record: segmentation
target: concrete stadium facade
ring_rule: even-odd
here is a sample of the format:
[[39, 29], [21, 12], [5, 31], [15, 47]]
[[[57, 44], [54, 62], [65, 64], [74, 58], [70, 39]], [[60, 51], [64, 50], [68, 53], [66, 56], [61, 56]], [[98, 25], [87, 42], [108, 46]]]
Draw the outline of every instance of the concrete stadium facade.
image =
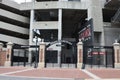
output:
[[[87, 21], [89, 21], [92, 17], [93, 21], [93, 25], [94, 41], [94, 45], [99, 46], [101, 45], [112, 46], [115, 40], [120, 40], [120, 1], [118, 0], [37, 0], [35, 1], [18, 4], [12, 1], [6, 0], [1, 0], [0, 3], [0, 20], [1, 18], [0, 25], [0, 42], [6, 43], [7, 42], [11, 42], [18, 45], [33, 45], [37, 44], [32, 40], [35, 38], [33, 30], [38, 30], [40, 34], [40, 35], [36, 37], [39, 37], [42, 42], [43, 39], [46, 44], [58, 40], [63, 40], [68, 41], [72, 43], [77, 43], [79, 40], [79, 36], [78, 32], [83, 29], [84, 26]], [[68, 53], [72, 53], [66, 49], [64, 49], [62, 47], [52, 46], [52, 50], [57, 49], [58, 53], [58, 63], [61, 61], [59, 56], [62, 49], [64, 50], [63, 54]], [[73, 55], [65, 55], [69, 57]], [[30, 57], [29, 61], [29, 63], [31, 59]], [[31, 57], [31, 55], [28, 56]]]
[[[69, 35], [71, 35], [77, 33], [75, 29], [77, 29], [84, 25], [85, 20], [90, 20], [88, 19], [93, 18], [94, 34], [95, 37], [94, 40], [95, 45], [112, 45], [112, 44], [116, 38], [117, 40], [119, 36], [119, 20], [117, 25], [115, 22], [111, 22], [112, 16], [113, 18], [115, 14], [119, 8], [119, 0], [109, 0], [111, 1], [103, 0], [91, 0], [93, 1], [85, 0], [51, 0], [53, 1], [45, 0], [37, 0], [32, 2], [28, 2], [20, 4], [18, 4], [12, 1], [6, 0], [1, 0], [1, 10], [0, 10], [2, 13], [0, 14], [1, 16], [1, 27], [0, 27], [3, 31], [1, 32], [1, 36], [0, 41], [7, 42], [12, 42], [18, 44], [23, 44], [27, 45], [29, 44], [33, 44], [33, 34], [32, 29], [47, 30], [58, 30], [57, 35], [55, 35], [55, 38], [61, 39], [65, 38], [67, 40], [76, 40], [75, 37]], [[4, 33], [5, 31], [6, 30], [12, 34], [8, 34]], [[20, 34], [17, 36], [15, 36], [13, 32]], [[19, 38], [23, 35], [27, 37], [25, 38], [26, 37]], [[47, 18], [45, 17], [43, 16], [47, 16]], [[69, 30], [68, 28], [69, 25]], [[29, 34], [29, 39], [28, 37]]]

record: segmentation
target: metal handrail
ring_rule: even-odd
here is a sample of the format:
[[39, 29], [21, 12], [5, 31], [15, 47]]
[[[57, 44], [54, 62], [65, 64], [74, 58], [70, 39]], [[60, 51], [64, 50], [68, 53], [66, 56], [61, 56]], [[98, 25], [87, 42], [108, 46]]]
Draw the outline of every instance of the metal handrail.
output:
[[111, 19], [112, 22], [115, 22], [118, 18], [119, 20], [120, 11], [120, 7], [115, 14]]

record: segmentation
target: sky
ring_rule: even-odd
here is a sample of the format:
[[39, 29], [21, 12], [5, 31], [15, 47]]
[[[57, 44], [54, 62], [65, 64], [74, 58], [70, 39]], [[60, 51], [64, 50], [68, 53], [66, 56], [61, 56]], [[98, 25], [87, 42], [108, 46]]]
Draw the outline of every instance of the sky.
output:
[[26, 2], [30, 2], [32, 0], [13, 0], [18, 3]]

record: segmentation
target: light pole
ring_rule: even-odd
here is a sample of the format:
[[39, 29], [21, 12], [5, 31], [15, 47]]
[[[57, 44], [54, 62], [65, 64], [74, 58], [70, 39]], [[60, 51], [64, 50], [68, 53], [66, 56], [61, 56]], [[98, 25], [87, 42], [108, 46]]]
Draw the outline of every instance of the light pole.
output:
[[35, 52], [36, 50], [35, 57], [35, 64], [34, 68], [37, 68], [38, 56], [37, 47], [38, 41], [40, 41], [42, 40], [37, 37], [41, 35], [40, 34], [39, 30], [35, 29], [33, 29], [33, 32], [35, 36], [35, 38], [33, 38], [33, 42], [34, 41], [36, 45], [36, 49]]
[[35, 38], [36, 42], [35, 40], [36, 44], [36, 48], [35, 59], [35, 64], [34, 68], [37, 68], [37, 61], [38, 57], [37, 59], [38, 52], [37, 54], [37, 49], [38, 37], [36, 35]]

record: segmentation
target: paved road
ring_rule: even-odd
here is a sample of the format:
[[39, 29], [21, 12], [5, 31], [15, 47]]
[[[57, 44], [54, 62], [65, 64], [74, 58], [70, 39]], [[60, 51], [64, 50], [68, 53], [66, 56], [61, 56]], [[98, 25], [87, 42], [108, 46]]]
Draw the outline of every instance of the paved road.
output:
[[83, 79], [69, 79], [71, 78], [67, 79], [57, 78], [32, 78], [20, 77], [16, 77], [8, 76], [4, 76], [0, 75], [0, 80], [85, 80]]
[[83, 70], [79, 69], [68, 69], [64, 68], [66, 69], [58, 68], [47, 68], [39, 69], [24, 67], [0, 67], [0, 80], [94, 80], [92, 79], [97, 80], [101, 80], [108, 79], [106, 80], [111, 79], [116, 80], [116, 79], [120, 80], [120, 69], [111, 69], [113, 68], [107, 69], [81, 69]]

